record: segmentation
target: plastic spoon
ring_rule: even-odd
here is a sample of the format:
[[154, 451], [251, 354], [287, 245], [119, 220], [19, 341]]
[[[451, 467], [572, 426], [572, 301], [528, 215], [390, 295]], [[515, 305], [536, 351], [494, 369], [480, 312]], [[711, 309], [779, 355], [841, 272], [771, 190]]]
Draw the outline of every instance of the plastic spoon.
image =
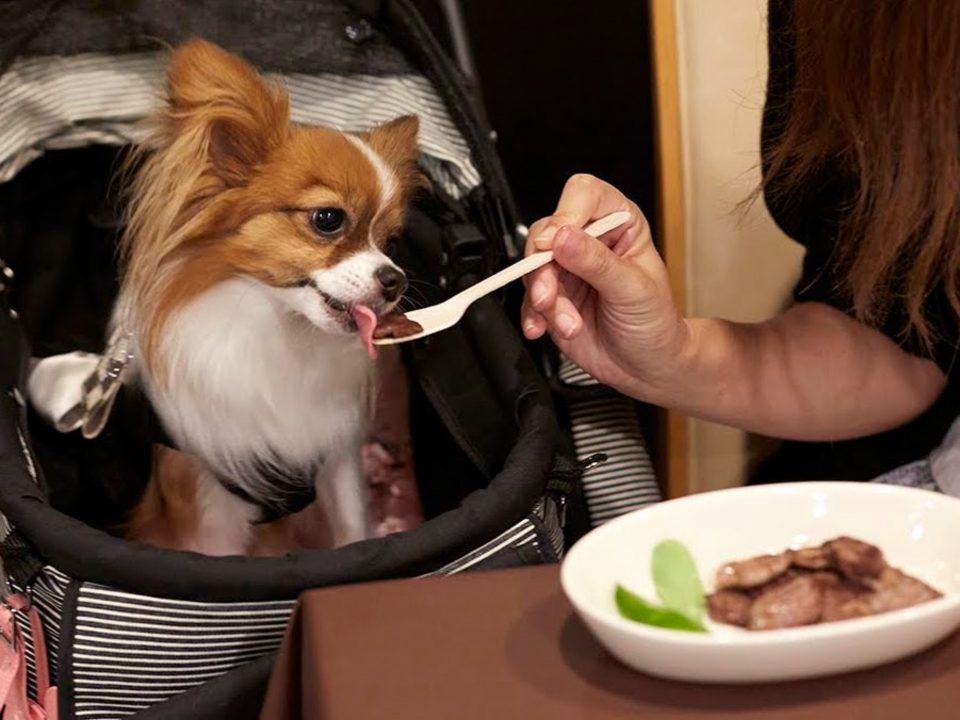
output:
[[[550, 262], [553, 258], [552, 250], [532, 254], [483, 280], [441, 303], [406, 313], [406, 318], [420, 325], [422, 330], [417, 333], [398, 338], [389, 337], [373, 339], [374, 345], [388, 345], [402, 343], [425, 337], [452, 327], [462, 318], [469, 306], [482, 297], [537, 269]], [[617, 211], [597, 220], [585, 227], [583, 231], [593, 237], [598, 237], [626, 223], [631, 217], [627, 211]]]

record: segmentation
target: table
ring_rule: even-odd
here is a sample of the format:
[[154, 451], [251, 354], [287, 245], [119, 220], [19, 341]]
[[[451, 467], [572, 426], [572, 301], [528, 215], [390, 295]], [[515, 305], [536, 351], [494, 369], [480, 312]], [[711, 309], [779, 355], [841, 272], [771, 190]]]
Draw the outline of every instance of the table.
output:
[[652, 720], [855, 720], [937, 720], [960, 717], [960, 634], [916, 657], [878, 669], [809, 681], [744, 687], [695, 685], [655, 679], [626, 669], [604, 651], [577, 618], [560, 590], [558, 566], [543, 566], [430, 579], [389, 581], [305, 592], [302, 596], [275, 665], [262, 715], [263, 720], [303, 718], [307, 720], [445, 719], [603, 720], [617, 718]]

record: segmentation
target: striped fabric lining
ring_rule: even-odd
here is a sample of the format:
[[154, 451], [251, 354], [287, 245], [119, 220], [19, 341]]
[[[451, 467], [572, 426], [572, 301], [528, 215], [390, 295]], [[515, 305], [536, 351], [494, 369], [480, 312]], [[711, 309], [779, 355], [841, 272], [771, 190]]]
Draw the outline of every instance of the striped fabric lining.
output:
[[[110, 720], [126, 717], [201, 684], [239, 666], [278, 649], [295, 601], [240, 603], [207, 603], [164, 599], [116, 590], [87, 582], [79, 587], [71, 661], [76, 717]], [[527, 517], [480, 547], [428, 575], [447, 575], [465, 571], [500, 555], [533, 545], [544, 557], [563, 556], [563, 535], [557, 503], [551, 496], [539, 501], [530, 515], [538, 519], [544, 533]], [[43, 620], [50, 659], [51, 682], [56, 683], [64, 600], [71, 578], [52, 567], [45, 567], [32, 587], [31, 595]], [[26, 643], [29, 690], [35, 696], [34, 652], [28, 625], [21, 623]], [[541, 543], [551, 548], [546, 555]]]
[[[75, 706], [77, 717], [105, 720], [125, 717], [169, 698], [278, 648], [295, 602], [251, 603], [202, 603], [168, 600], [123, 592], [92, 584], [83, 584], [80, 589], [72, 658]], [[474, 551], [427, 575], [446, 575], [462, 572], [502, 553], [546, 541], [557, 555], [562, 554], [562, 539], [558, 548], [554, 539], [563, 535], [551, 526], [560, 522], [552, 499], [543, 498], [532, 512], [546, 525], [548, 537], [541, 537], [532, 521], [526, 518]]]
[[[42, 621], [48, 660], [48, 670], [51, 686], [56, 684], [57, 663], [60, 644], [60, 628], [62, 624], [63, 602], [70, 577], [50, 566], [46, 566], [38, 574], [30, 588], [19, 588], [8, 575], [4, 574], [13, 591], [27, 595], [38, 610]], [[24, 646], [24, 652], [27, 663], [27, 684], [30, 697], [36, 698], [37, 686], [35, 644], [29, 619], [25, 614], [17, 613], [15, 618]], [[28, 472], [35, 483], [38, 481], [34, 459], [26, 441], [22, 428], [18, 424], [17, 429], [18, 439]], [[7, 539], [13, 528], [5, 514], [0, 513], [0, 542]]]
[[72, 657], [75, 708], [78, 717], [103, 718], [122, 717], [171, 697], [278, 648], [295, 601], [244, 603], [209, 603], [169, 600], [123, 592], [86, 582], [79, 591]]
[[[608, 458], [607, 462], [586, 470], [583, 477], [584, 492], [592, 526], [597, 526], [620, 515], [661, 500], [661, 493], [640, 427], [639, 420], [632, 400], [624, 396], [574, 399], [568, 401], [572, 437], [577, 456], [583, 458], [596, 453], [605, 453]], [[562, 382], [571, 387], [585, 387], [598, 385], [597, 381], [567, 358], [563, 358], [558, 375]]]
[[564, 532], [564, 520], [561, 510], [552, 498], [544, 498], [544, 510], [540, 515], [547, 538], [555, 557], [560, 558], [564, 556], [566, 543]]
[[[294, 601], [243, 603], [206, 603], [165, 599], [121, 591], [86, 582], [79, 587], [71, 659], [75, 716], [99, 720], [114, 720], [130, 716], [279, 648]], [[543, 531], [527, 517], [480, 547], [428, 575], [446, 575], [462, 572], [501, 555], [531, 546], [544, 558], [563, 556], [563, 532], [559, 509], [553, 497], [545, 496], [531, 510]], [[57, 658], [61, 642], [64, 600], [72, 579], [49, 565], [39, 575], [29, 592], [43, 620], [49, 658], [51, 683], [58, 682]], [[35, 656], [29, 626], [20, 618], [28, 664], [28, 688], [33, 697], [36, 693]], [[20, 447], [29, 462], [33, 460], [24, 441]], [[7, 519], [0, 513], [0, 524], [9, 529]], [[540, 544], [545, 543], [552, 552], [548, 554]]]
[[[99, 54], [19, 59], [0, 78], [0, 183], [12, 179], [23, 167], [49, 149], [61, 149], [98, 143], [125, 144], [143, 139], [137, 123], [156, 105], [163, 82], [165, 62], [161, 53], [113, 56]], [[454, 125], [441, 99], [426, 78], [414, 75], [384, 77], [293, 74], [282, 78], [290, 91], [292, 120], [303, 124], [325, 125], [348, 131], [361, 131], [405, 114], [418, 114], [421, 124], [419, 140], [424, 171], [449, 194], [459, 198], [480, 184], [480, 177], [471, 160], [467, 144]]]
[[[51, 685], [56, 685], [58, 652], [60, 645], [60, 628], [62, 623], [64, 598], [70, 578], [49, 565], [40, 572], [29, 592], [25, 592], [22, 588], [14, 588], [29, 595], [40, 614], [43, 625], [48, 658], [48, 668]], [[32, 631], [28, 617], [18, 613], [15, 617], [24, 642], [25, 654], [27, 661], [27, 674], [28, 692], [31, 697], [36, 697], [36, 661]]]
[[55, 568], [47, 566], [35, 581], [30, 592], [33, 602], [45, 620], [44, 629], [50, 667], [51, 681], [55, 681], [57, 670], [57, 663], [60, 645], [60, 627], [62, 622], [64, 597], [70, 581], [69, 577]]

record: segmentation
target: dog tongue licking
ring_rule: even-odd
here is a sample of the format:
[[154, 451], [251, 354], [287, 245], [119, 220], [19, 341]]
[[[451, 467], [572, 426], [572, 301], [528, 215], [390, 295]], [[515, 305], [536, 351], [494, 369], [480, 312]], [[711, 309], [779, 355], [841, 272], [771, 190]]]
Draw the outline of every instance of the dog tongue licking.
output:
[[373, 343], [373, 339], [378, 320], [377, 316], [370, 308], [363, 305], [356, 305], [351, 308], [351, 314], [356, 325], [361, 338], [366, 346], [371, 359], [377, 359], [377, 351]]

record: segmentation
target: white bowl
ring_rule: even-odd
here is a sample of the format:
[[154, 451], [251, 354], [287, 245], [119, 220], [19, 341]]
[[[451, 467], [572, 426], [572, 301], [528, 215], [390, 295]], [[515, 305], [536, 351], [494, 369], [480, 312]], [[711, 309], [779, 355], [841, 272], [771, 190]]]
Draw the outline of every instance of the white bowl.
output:
[[[572, 548], [562, 565], [562, 586], [573, 607], [600, 642], [624, 664], [646, 673], [679, 680], [715, 683], [766, 682], [832, 674], [878, 665], [919, 652], [951, 634], [960, 624], [960, 500], [922, 490], [865, 483], [816, 482], [746, 487], [694, 495], [638, 510], [608, 523], [589, 533]], [[910, 608], [865, 618], [772, 631], [751, 631], [707, 621], [709, 634], [660, 629], [621, 618], [614, 603], [614, 586], [618, 582], [649, 599], [656, 600], [650, 569], [651, 550], [661, 540], [672, 538], [683, 542], [693, 555], [708, 593], [712, 589], [714, 572], [723, 562], [819, 543], [839, 535], [851, 536], [878, 545], [890, 564], [930, 584], [944, 594], [942, 598]]]

